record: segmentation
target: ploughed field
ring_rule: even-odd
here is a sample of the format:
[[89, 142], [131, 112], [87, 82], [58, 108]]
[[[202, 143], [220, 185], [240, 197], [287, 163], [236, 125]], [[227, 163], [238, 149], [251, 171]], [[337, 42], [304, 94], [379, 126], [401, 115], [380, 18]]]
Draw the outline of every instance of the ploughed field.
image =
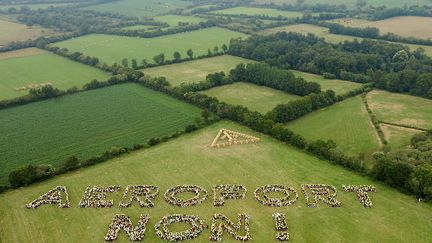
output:
[[150, 90], [136, 84], [122, 84], [47, 100], [18, 107], [0, 110], [0, 152], [0, 184], [6, 184], [9, 172], [29, 164], [40, 164], [49, 163], [59, 167], [67, 157], [75, 155], [82, 160], [109, 150], [114, 146], [125, 146], [130, 147], [138, 143], [145, 143], [151, 138], [157, 138], [169, 135], [182, 130], [189, 124], [193, 124], [196, 117], [200, 117], [200, 110], [193, 106], [176, 100], [161, 93]]
[[37, 48], [28, 48], [15, 51], [0, 53], [0, 100], [13, 98], [25, 95], [27, 95], [30, 89], [49, 83], [54, 87], [64, 90], [75, 86], [80, 87], [94, 79], [101, 80], [107, 80], [110, 76], [110, 74], [89, 66], [68, 59]]
[[[102, 242], [114, 215], [122, 213], [130, 216], [135, 226], [140, 214], [150, 215], [144, 242], [163, 242], [155, 234], [154, 224], [167, 214], [189, 214], [198, 215], [208, 226], [211, 222], [211, 215], [221, 212], [236, 222], [237, 213], [246, 213], [250, 215], [251, 242], [276, 242], [276, 232], [272, 214], [276, 212], [285, 213], [287, 217], [288, 230], [291, 242], [319, 242], [323, 241], [342, 242], [364, 241], [369, 242], [426, 242], [430, 239], [432, 208], [430, 204], [416, 203], [415, 199], [382, 185], [367, 178], [301, 152], [277, 141], [230, 122], [222, 121], [203, 129], [149, 149], [137, 152], [90, 167], [62, 175], [57, 177], [25, 188], [9, 191], [0, 195], [0, 225], [2, 225], [2, 242], [61, 242], [65, 241]], [[254, 199], [253, 192], [256, 188], [268, 184], [282, 184], [293, 187], [300, 197], [294, 205], [280, 208], [264, 206]], [[182, 184], [194, 184], [205, 188], [210, 195], [202, 204], [184, 208], [173, 206], [164, 201], [163, 194], [169, 188]], [[304, 195], [300, 191], [301, 184], [320, 183], [334, 185], [338, 191], [337, 198], [341, 203], [341, 207], [335, 209], [321, 203], [317, 208], [306, 207]], [[127, 185], [157, 185], [160, 189], [153, 208], [141, 208], [135, 201], [130, 208], [122, 209], [117, 206]], [[109, 193], [107, 200], [114, 200], [114, 207], [102, 209], [86, 208], [78, 208], [78, 203], [87, 185], [121, 185], [121, 192]], [[53, 205], [45, 205], [34, 210], [26, 209], [24, 205], [58, 185], [67, 186], [71, 207], [66, 209]], [[221, 127], [260, 137], [261, 141], [257, 143], [220, 148], [213, 148], [209, 146]], [[226, 200], [225, 205], [220, 207], [213, 207], [212, 186], [218, 184], [242, 184], [248, 189], [245, 199]], [[369, 193], [374, 208], [363, 208], [355, 193], [342, 192], [341, 184], [371, 184], [377, 186], [377, 193]], [[205, 227], [203, 233], [192, 242], [209, 242], [210, 230]], [[119, 242], [130, 242], [124, 230], [119, 236]], [[224, 242], [236, 242], [226, 232], [223, 237]], [[282, 196], [277, 193], [271, 196]]]
[[224, 43], [228, 45], [231, 38], [246, 37], [248, 35], [233, 31], [215, 27], [188, 32], [151, 38], [144, 38], [97, 34], [92, 34], [55, 43], [54, 45], [62, 48], [66, 48], [72, 51], [78, 51], [90, 56], [97, 57], [103, 62], [110, 64], [116, 63], [120, 64], [124, 58], [135, 59], [140, 63], [145, 58], [149, 63], [153, 63], [153, 57], [161, 53], [165, 53], [165, 59], [169, 60], [173, 59], [173, 53], [179, 51], [183, 59], [187, 57], [186, 51], [189, 49], [193, 50], [194, 56], [198, 56], [207, 54], [209, 49], [213, 50], [215, 46], [221, 47]]

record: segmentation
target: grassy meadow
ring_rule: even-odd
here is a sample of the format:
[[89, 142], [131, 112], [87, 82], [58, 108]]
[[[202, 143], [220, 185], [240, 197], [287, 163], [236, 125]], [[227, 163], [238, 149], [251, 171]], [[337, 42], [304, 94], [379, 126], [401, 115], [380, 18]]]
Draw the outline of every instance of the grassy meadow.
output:
[[30, 27], [25, 25], [0, 18], [0, 47], [4, 46], [14, 41], [24, 41], [28, 39], [35, 39], [43, 35], [53, 33], [53, 31], [45, 28], [34, 26]]
[[253, 60], [227, 55], [219, 56], [195, 60], [174, 64], [161, 66], [157, 67], [149, 68], [142, 70], [145, 74], [154, 77], [166, 77], [170, 82], [172, 86], [176, 86], [182, 83], [192, 83], [197, 82], [204, 81], [208, 74], [222, 71], [228, 74], [231, 69], [235, 68], [238, 64], [243, 63], [249, 63], [254, 62]]
[[284, 92], [278, 90], [263, 86], [259, 86], [254, 84], [242, 82], [236, 82], [236, 83], [215, 87], [201, 92], [211, 97], [215, 97], [221, 101], [229, 104], [245, 106], [246, 107], [253, 111], [257, 111], [263, 113], [265, 113], [273, 109], [276, 105], [288, 103], [289, 101], [301, 98], [300, 96], [288, 94]]
[[194, 4], [190, 1], [178, 0], [168, 0], [170, 1], [162, 0], [124, 0], [120, 0], [118, 1], [114, 1], [102, 4], [99, 4], [86, 7], [84, 9], [97, 11], [102, 12], [116, 13], [120, 14], [140, 17], [144, 16], [146, 17], [150, 17], [167, 12], [178, 9], [182, 9], [188, 6]]
[[154, 17], [155, 20], [160, 22], [164, 22], [170, 25], [171, 26], [178, 26], [178, 23], [181, 22], [186, 22], [190, 24], [197, 24], [201, 22], [205, 22], [207, 20], [206, 19], [198, 17], [191, 16], [173, 15], [160, 15], [162, 16], [158, 16]]
[[208, 48], [212, 49], [216, 46], [221, 46], [224, 44], [228, 44], [231, 38], [247, 37], [247, 35], [237, 32], [217, 27], [213, 27], [190, 32], [168, 35], [152, 38], [143, 38], [119, 36], [112, 35], [94, 34], [84, 36], [60, 42], [53, 44], [56, 46], [67, 48], [72, 51], [78, 51], [90, 56], [94, 56], [100, 58], [102, 62], [106, 62], [110, 64], [116, 63], [121, 63], [122, 58], [137, 59], [139, 63], [142, 59], [146, 59], [148, 62], [153, 63], [153, 57], [161, 53], [165, 54], [166, 60], [173, 59], [173, 53], [178, 50], [184, 58], [187, 56], [185, 51], [192, 49], [195, 56], [207, 54]]
[[281, 16], [287, 18], [293, 18], [302, 17], [304, 13], [300, 12], [290, 11], [284, 11], [273, 9], [268, 8], [264, 8], [244, 7], [240, 6], [240, 7], [229, 8], [227, 9], [217, 10], [209, 13], [217, 14], [230, 15], [241, 15], [258, 16], [262, 16], [277, 17]]
[[331, 106], [311, 113], [291, 122], [287, 123], [286, 127], [294, 132], [302, 135], [306, 138], [312, 140], [334, 140], [338, 146], [342, 151], [351, 155], [357, 155], [361, 153], [369, 154], [380, 149], [380, 142], [377, 134], [370, 120], [360, 95], [343, 101]]
[[388, 142], [388, 145], [393, 149], [404, 148], [410, 145], [410, 143], [412, 136], [418, 133], [419, 133], [423, 132], [419, 130], [402, 127], [395, 126], [384, 124], [380, 124], [381, 128], [384, 134], [385, 138]]
[[[376, 7], [380, 6], [395, 7], [404, 7], [404, 5], [431, 5], [431, 2], [428, 0], [366, 0], [366, 4]], [[294, 4], [298, 2], [297, 0], [255, 0], [254, 3], [263, 4], [268, 4], [273, 3], [278, 5], [287, 4]], [[335, 0], [331, 1], [331, 5], [344, 5], [352, 9], [356, 7], [357, 0]], [[305, 0], [304, 3], [313, 5], [318, 4], [329, 4], [329, 0]]]
[[122, 29], [127, 30], [147, 30], [151, 28], [153, 28], [156, 26], [146, 25], [132, 25], [134, 26], [130, 26], [122, 28]]
[[[325, 41], [332, 43], [338, 43], [346, 41], [352, 41], [356, 39], [361, 41], [363, 38], [346, 35], [342, 35], [329, 33], [328, 28], [318, 26], [309, 24], [293, 24], [295, 25], [282, 26], [264, 30], [259, 34], [273, 34], [279, 32], [295, 32], [300, 33], [306, 35], [309, 33], [311, 33], [317, 36], [325, 39]], [[401, 44], [407, 46], [412, 50], [415, 50], [422, 47], [427, 55], [432, 56], [432, 46], [399, 43], [395, 42], [389, 42], [392, 43]]]
[[[103, 80], [107, 80], [110, 76], [110, 74], [97, 69], [42, 50], [34, 48], [29, 48], [10, 52], [0, 53], [0, 100], [13, 98], [26, 95], [31, 85], [50, 82], [54, 87], [65, 90], [74, 86], [80, 87], [94, 79]], [[15, 89], [25, 87], [25, 88], [18, 91]]]
[[[286, 213], [291, 242], [320, 242], [329, 240], [333, 242], [426, 242], [430, 240], [432, 209], [430, 204], [416, 202], [415, 198], [403, 194], [364, 177], [301, 152], [277, 141], [230, 122], [222, 121], [209, 127], [146, 150], [140, 151], [87, 168], [73, 172], [24, 188], [0, 194], [0, 224], [2, 228], [2, 241], [10, 243], [21, 242], [62, 242], [67, 241], [102, 242], [114, 215], [121, 213], [130, 216], [135, 226], [140, 214], [148, 214], [150, 218], [144, 242], [164, 242], [155, 235], [154, 225], [163, 215], [178, 213], [199, 215], [208, 226], [213, 213], [223, 213], [234, 221], [237, 213], [246, 213], [250, 215], [251, 242], [276, 242], [275, 236], [276, 232], [271, 214], [277, 212]], [[253, 197], [253, 191], [258, 187], [267, 184], [281, 184], [292, 186], [300, 196], [294, 205], [282, 208], [269, 207], [260, 204]], [[169, 188], [181, 184], [194, 184], [204, 187], [209, 193], [207, 200], [196, 206], [184, 208], [170, 205], [163, 200], [163, 193]], [[338, 191], [337, 199], [341, 201], [341, 207], [335, 209], [321, 203], [317, 208], [307, 207], [299, 186], [308, 183], [320, 183], [334, 185]], [[135, 202], [130, 208], [122, 209], [118, 206], [126, 185], [155, 185], [161, 188], [155, 199], [155, 208], [140, 208]], [[116, 193], [108, 193], [108, 200], [114, 200], [115, 207], [102, 209], [86, 208], [78, 208], [78, 203], [87, 185], [120, 185], [122, 190]], [[54, 205], [45, 205], [31, 211], [23, 206], [59, 184], [68, 188], [71, 207], [63, 210]], [[218, 149], [208, 146], [221, 127], [261, 137], [261, 141], [253, 144], [240, 145]], [[243, 184], [247, 189], [246, 198], [238, 200], [227, 200], [224, 207], [213, 208], [212, 186], [217, 184]], [[374, 206], [368, 209], [363, 207], [354, 193], [342, 192], [341, 184], [371, 184], [377, 186], [377, 193], [369, 193]], [[191, 242], [209, 242], [210, 229], [204, 229], [201, 235]], [[130, 242], [123, 230], [119, 236], [118, 242]], [[225, 233], [223, 242], [235, 242], [231, 236]], [[179, 224], [170, 229], [178, 229]]]
[[330, 22], [334, 22], [348, 26], [353, 27], [357, 27], [361, 28], [368, 27], [377, 27], [382, 35], [389, 33], [393, 33], [400, 36], [407, 37], [414, 37], [424, 39], [432, 38], [432, 33], [431, 29], [432, 21], [432, 17], [405, 16], [398, 16], [400, 17], [395, 17], [377, 21], [371, 21], [360, 19], [341, 19], [329, 21]]
[[61, 3], [57, 2], [55, 3], [41, 3], [23, 4], [0, 4], [0, 10], [7, 10], [11, 8], [19, 9], [24, 6], [29, 8], [33, 10], [41, 9], [45, 9], [51, 7], [62, 7], [67, 5], [71, 5], [74, 3]]
[[151, 138], [158, 138], [184, 129], [186, 125], [193, 124], [196, 117], [200, 117], [200, 110], [193, 106], [178, 101], [161, 93], [153, 91], [135, 84], [123, 84], [43, 101], [13, 108], [0, 110], [0, 152], [0, 184], [4, 184], [10, 171], [17, 169], [28, 164], [50, 163], [57, 166], [69, 156], [76, 155], [80, 158], [84, 159], [103, 152], [114, 146], [126, 146], [131, 147], [137, 143], [145, 143]]
[[414, 126], [427, 129], [432, 128], [432, 100], [403, 94], [392, 93], [385, 91], [375, 90], [367, 94], [368, 103], [371, 109], [375, 114], [377, 116], [378, 120], [404, 125]]
[[336, 92], [336, 94], [341, 95], [353, 90], [362, 86], [362, 84], [357, 83], [353, 82], [336, 79], [326, 79], [319, 75], [314, 74], [295, 70], [289, 70], [292, 72], [297, 76], [301, 76], [302, 77], [306, 80], [310, 82], [315, 82], [321, 85], [322, 90], [326, 90], [330, 89]]

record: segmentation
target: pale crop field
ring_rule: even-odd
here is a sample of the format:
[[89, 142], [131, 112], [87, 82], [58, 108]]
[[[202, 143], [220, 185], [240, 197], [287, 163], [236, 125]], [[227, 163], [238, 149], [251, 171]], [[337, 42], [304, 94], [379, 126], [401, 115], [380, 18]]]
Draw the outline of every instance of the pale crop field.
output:
[[304, 13], [300, 12], [290, 11], [283, 11], [274, 9], [266, 8], [241, 7], [235, 7], [233, 8], [232, 8], [220, 10], [210, 12], [214, 14], [233, 15], [242, 15], [257, 16], [261, 16], [278, 17], [280, 16], [288, 18], [293, 18], [302, 17]]
[[[290, 242], [320, 242], [327, 240], [334, 242], [355, 242], [359, 240], [366, 242], [426, 242], [430, 240], [432, 209], [430, 204], [416, 202], [415, 198], [400, 193], [393, 189], [323, 160], [318, 159], [266, 136], [257, 133], [231, 122], [223, 121], [203, 129], [149, 149], [140, 151], [90, 167], [73, 172], [24, 188], [0, 194], [0, 224], [2, 228], [2, 241], [10, 243], [31, 242], [102, 242], [114, 215], [124, 213], [130, 217], [135, 226], [140, 214], [148, 214], [150, 218], [143, 242], [165, 242], [155, 235], [154, 225], [166, 214], [184, 214], [197, 215], [203, 220], [205, 225], [211, 225], [211, 214], [222, 213], [235, 222], [238, 213], [246, 213], [250, 215], [251, 242], [277, 242], [275, 224], [272, 218], [272, 212], [286, 213]], [[300, 196], [294, 205], [280, 208], [265, 206], [256, 201], [253, 196], [254, 189], [267, 184], [281, 184], [293, 187]], [[201, 186], [208, 191], [208, 198], [202, 204], [184, 208], [173, 206], [164, 201], [163, 195], [167, 189], [182, 184], [192, 184]], [[300, 189], [302, 184], [319, 183], [334, 185], [337, 190], [337, 199], [342, 203], [340, 208], [332, 208], [322, 203], [316, 208], [308, 207], [305, 203], [305, 198]], [[118, 207], [126, 185], [157, 185], [160, 189], [153, 208], [141, 208], [135, 201], [130, 208], [123, 209]], [[78, 208], [78, 203], [87, 185], [121, 185], [121, 191], [107, 194], [107, 200], [114, 200], [114, 208]], [[25, 205], [44, 193], [59, 185], [66, 186], [69, 193], [71, 207], [66, 209], [53, 205], [45, 205], [33, 210], [26, 209]], [[213, 148], [209, 146], [221, 127], [260, 137], [261, 141], [257, 143], [220, 148]], [[241, 184], [247, 188], [246, 198], [227, 200], [223, 207], [213, 207], [212, 186], [218, 184]], [[377, 193], [368, 193], [373, 203], [373, 208], [363, 208], [355, 193], [342, 192], [341, 185], [376, 185]], [[201, 235], [190, 242], [209, 242], [210, 230], [205, 227]], [[125, 232], [121, 231], [117, 242], [130, 242]], [[226, 232], [223, 236], [223, 242], [237, 242]], [[187, 225], [178, 223], [169, 229], [187, 229]], [[275, 193], [269, 197], [282, 197], [283, 194]]]
[[43, 35], [55, 33], [53, 31], [48, 29], [35, 26], [30, 27], [25, 25], [0, 18], [0, 47], [4, 46], [14, 41], [24, 41], [28, 39], [35, 39]]

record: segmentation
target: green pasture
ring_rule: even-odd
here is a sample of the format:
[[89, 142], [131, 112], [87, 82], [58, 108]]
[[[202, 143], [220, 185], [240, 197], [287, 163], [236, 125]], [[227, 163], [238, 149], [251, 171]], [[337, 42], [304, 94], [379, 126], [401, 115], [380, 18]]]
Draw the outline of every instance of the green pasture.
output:
[[287, 18], [299, 18], [303, 16], [303, 12], [289, 11], [284, 11], [273, 9], [268, 8], [264, 8], [244, 7], [240, 6], [240, 7], [229, 8], [227, 9], [217, 10], [209, 13], [217, 14], [230, 15], [243, 15], [256, 16], [260, 16], [279, 17], [279, 16]]
[[[431, 5], [431, 2], [428, 0], [366, 0], [366, 6], [372, 6], [376, 7], [381, 6], [385, 6], [390, 8], [393, 7], [403, 7], [406, 5], [410, 6], [413, 5]], [[318, 4], [344, 5], [351, 9], [356, 8], [357, 0], [335, 0], [331, 2], [324, 0], [305, 0], [304, 3], [313, 5]], [[254, 3], [263, 4], [268, 4], [273, 3], [278, 5], [287, 4], [294, 4], [298, 2], [297, 0], [255, 0]]]

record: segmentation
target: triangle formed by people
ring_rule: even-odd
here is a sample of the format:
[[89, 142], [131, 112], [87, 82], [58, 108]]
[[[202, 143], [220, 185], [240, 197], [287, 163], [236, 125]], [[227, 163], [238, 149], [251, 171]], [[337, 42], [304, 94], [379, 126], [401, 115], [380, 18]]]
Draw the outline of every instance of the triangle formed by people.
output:
[[242, 133], [236, 132], [223, 128], [221, 129], [220, 129], [218, 133], [214, 139], [211, 145], [211, 147], [215, 147], [217, 148], [235, 145], [240, 144], [245, 144], [252, 143], [260, 141], [260, 139], [256, 137]]

